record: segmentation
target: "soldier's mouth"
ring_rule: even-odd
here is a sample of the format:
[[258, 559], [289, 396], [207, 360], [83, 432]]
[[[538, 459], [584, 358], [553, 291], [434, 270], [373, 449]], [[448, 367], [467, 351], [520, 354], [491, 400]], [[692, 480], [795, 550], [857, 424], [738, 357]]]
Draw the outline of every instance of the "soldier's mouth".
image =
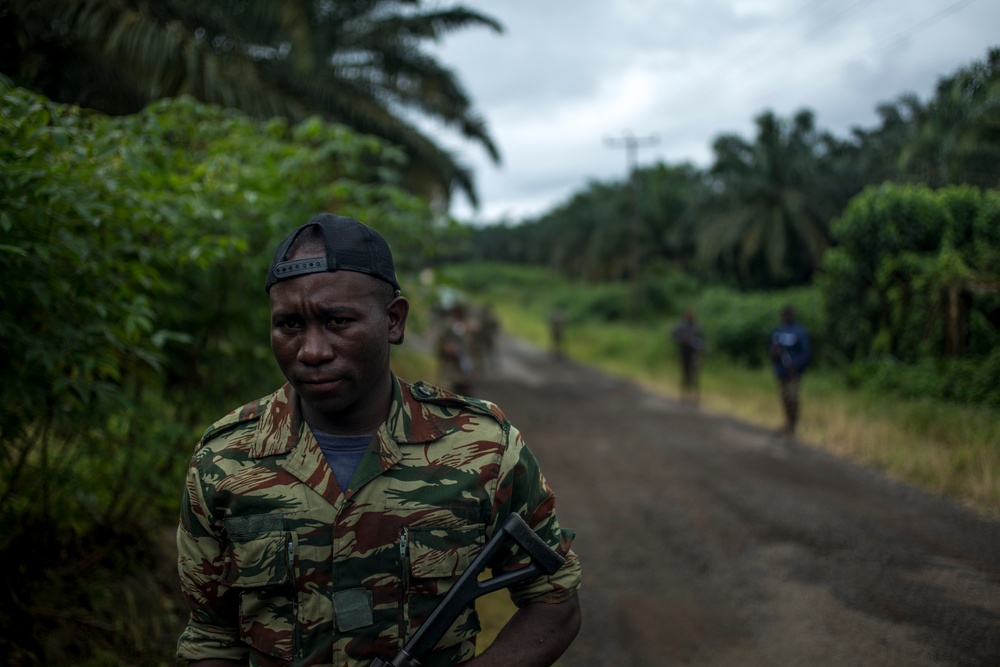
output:
[[331, 379], [314, 380], [306, 381], [302, 381], [302, 386], [312, 392], [321, 393], [329, 391], [337, 387], [343, 380], [339, 378], [333, 378]]

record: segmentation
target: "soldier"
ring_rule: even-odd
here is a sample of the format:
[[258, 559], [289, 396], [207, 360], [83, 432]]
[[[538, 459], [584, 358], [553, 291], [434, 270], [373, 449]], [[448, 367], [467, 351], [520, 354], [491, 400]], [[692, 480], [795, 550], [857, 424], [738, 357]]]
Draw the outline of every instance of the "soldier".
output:
[[492, 309], [488, 304], [473, 309], [468, 321], [467, 336], [469, 351], [473, 368], [477, 377], [483, 377], [489, 372], [495, 369], [495, 340], [498, 328], [498, 323]]
[[474, 368], [473, 359], [470, 349], [470, 336], [465, 307], [460, 304], [454, 304], [447, 310], [444, 323], [438, 334], [436, 345], [438, 364], [439, 381], [452, 392], [466, 396], [472, 393], [474, 378]]
[[[271, 302], [271, 350], [288, 382], [271, 395], [248, 403], [212, 425], [199, 442], [188, 470], [177, 537], [181, 587], [191, 614], [178, 643], [178, 656], [200, 667], [230, 665], [368, 665], [375, 657], [395, 655], [489, 538], [515, 512], [566, 560], [560, 571], [511, 587], [510, 594], [519, 609], [493, 644], [477, 658], [475, 642], [480, 625], [473, 605], [459, 617], [424, 664], [431, 665], [551, 665], [579, 632], [580, 564], [571, 547], [573, 532], [560, 526], [555, 513], [555, 498], [530, 450], [496, 404], [457, 396], [428, 384], [403, 381], [390, 370], [390, 345], [402, 343], [409, 306], [400, 293], [389, 246], [378, 232], [353, 219], [322, 213], [289, 235], [277, 248], [265, 285]], [[510, 547], [492, 563], [494, 574], [516, 569], [529, 561], [518, 547]]]
[[482, 343], [483, 355], [483, 369], [489, 371], [495, 371], [497, 367], [497, 338], [500, 331], [500, 323], [491, 305], [487, 304], [483, 308], [481, 312], [480, 326], [479, 330]]

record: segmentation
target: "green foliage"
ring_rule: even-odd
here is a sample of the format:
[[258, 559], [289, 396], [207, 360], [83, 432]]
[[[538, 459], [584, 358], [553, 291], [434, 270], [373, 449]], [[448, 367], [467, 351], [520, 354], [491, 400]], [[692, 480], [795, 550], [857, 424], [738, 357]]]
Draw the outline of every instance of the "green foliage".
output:
[[705, 332], [709, 353], [714, 357], [721, 357], [753, 367], [760, 367], [766, 360], [767, 335], [779, 323], [781, 307], [790, 304], [795, 308], [799, 319], [810, 332], [815, 354], [821, 357], [825, 349], [823, 297], [816, 286], [765, 293], [748, 293], [717, 286], [707, 288], [685, 274], [663, 268], [643, 281], [644, 307], [638, 325], [632, 324], [629, 309], [632, 291], [627, 283], [587, 283], [566, 280], [553, 270], [513, 265], [482, 263], [461, 263], [442, 268], [442, 278], [478, 301], [519, 303], [544, 319], [553, 308], [559, 307], [564, 313], [568, 327], [616, 325], [660, 332], [652, 348], [636, 349], [637, 341], [626, 334], [602, 336], [599, 349], [606, 354], [646, 354], [651, 362], [666, 349], [670, 349], [669, 332], [686, 308], [693, 308]]
[[[828, 221], [857, 190], [850, 163], [835, 158], [848, 147], [831, 135], [816, 129], [812, 112], [803, 109], [790, 119], [780, 119], [769, 111], [756, 117], [757, 135], [752, 143], [736, 135], [722, 135], [713, 142], [715, 161], [710, 171], [713, 187], [703, 206], [704, 224], [697, 233], [698, 252], [704, 264], [736, 278], [744, 287], [766, 287], [802, 284], [820, 267], [823, 253], [828, 245]], [[838, 181], [841, 187], [829, 187], [830, 181]]]
[[556, 305], [562, 307], [569, 323], [593, 320], [604, 322], [621, 322], [629, 319], [631, 293], [629, 285], [618, 282], [592, 285], [584, 290], [577, 289], [571, 294], [563, 293], [556, 301]]
[[643, 318], [653, 318], [664, 315], [675, 316], [680, 314], [692, 301], [702, 289], [702, 282], [691, 275], [669, 265], [660, 264], [656, 265], [648, 265], [640, 283], [639, 297]]
[[531, 266], [484, 262], [449, 264], [440, 271], [440, 281], [455, 287], [479, 301], [498, 301], [515, 299], [536, 308], [538, 312], [547, 313], [554, 308], [561, 308], [568, 323], [597, 322], [623, 322], [633, 319], [632, 306], [634, 297], [639, 299], [638, 319], [648, 322], [667, 316], [676, 316], [691, 302], [701, 286], [695, 279], [668, 266], [652, 267], [639, 284], [638, 293], [626, 282], [609, 282], [583, 283], [566, 279], [554, 270]]
[[[475, 230], [470, 251], [476, 258], [539, 265], [554, 268], [569, 278], [591, 281], [614, 281], [632, 277], [633, 242], [638, 244], [638, 259], [644, 275], [651, 266], [666, 264], [679, 268], [685, 268], [693, 255], [693, 244], [690, 229], [694, 224], [690, 203], [701, 187], [702, 174], [691, 165], [669, 167], [661, 165], [638, 171], [630, 184], [592, 182], [566, 202], [536, 219], [514, 227], [502, 224]], [[638, 187], [638, 197], [632, 189]]]
[[979, 359], [950, 359], [938, 360], [924, 359], [912, 364], [903, 364], [890, 358], [857, 363], [850, 368], [849, 375], [853, 383], [907, 398], [916, 399], [942, 400], [962, 404], [1000, 407], [1000, 346]]
[[1000, 49], [994, 48], [989, 51], [984, 59], [962, 67], [953, 74], [939, 80], [934, 96], [924, 105], [911, 100], [904, 102], [910, 111], [910, 121], [901, 135], [898, 164], [901, 178], [906, 181], [923, 183], [935, 188], [955, 183], [965, 183], [984, 188], [1000, 188]]
[[322, 2], [315, 0], [241, 0], [233, 2], [122, 0], [7, 0], [0, 5], [6, 40], [0, 59], [0, 71], [20, 85], [46, 94], [60, 102], [77, 104], [113, 115], [135, 113], [153, 100], [190, 95], [202, 101], [239, 110], [256, 119], [280, 117], [297, 124], [315, 115], [402, 146], [411, 160], [403, 177], [413, 191], [442, 193], [461, 188], [474, 203], [476, 194], [471, 172], [409, 120], [415, 115], [437, 123], [480, 145], [496, 161], [500, 156], [484, 122], [453, 72], [440, 64], [426, 45], [456, 30], [478, 26], [501, 32], [502, 26], [491, 17], [463, 7], [423, 6], [422, 0], [368, 0], [364, 2]]
[[797, 318], [809, 332], [814, 358], [821, 358], [824, 351], [824, 325], [821, 294], [815, 287], [793, 289], [776, 292], [745, 293], [723, 288], [716, 287], [707, 289], [700, 293], [694, 307], [704, 330], [709, 351], [713, 355], [722, 355], [738, 363], [754, 368], [763, 366], [768, 361], [767, 346], [769, 333], [779, 322], [781, 309], [786, 305], [793, 305]]
[[828, 253], [826, 271], [821, 282], [827, 305], [831, 342], [841, 358], [853, 361], [887, 356], [909, 364], [985, 354], [1000, 344], [1000, 276], [996, 224], [1000, 193], [958, 185], [936, 191], [922, 186], [894, 186], [888, 184], [867, 190], [854, 200], [832, 228], [839, 245]]
[[[428, 205], [393, 186], [401, 155], [379, 140], [313, 119], [292, 127], [276, 120], [266, 124], [185, 98], [159, 102], [137, 115], [111, 118], [52, 103], [0, 79], [0, 303], [0, 446], [0, 554], [9, 564], [0, 596], [0, 624], [22, 639], [43, 636], [28, 613], [10, 614], [12, 595], [28, 607], [36, 597], [61, 596], [61, 587], [89, 574], [131, 532], [173, 521], [184, 467], [200, 431], [226, 411], [273, 388], [279, 379], [267, 343], [267, 299], [261, 288], [272, 251], [282, 236], [322, 209], [368, 220], [384, 233], [399, 253], [399, 269], [414, 268], [451, 232], [448, 225], [434, 220]], [[94, 555], [69, 568], [50, 570], [62, 556], [85, 548]], [[51, 655], [46, 664], [64, 663]], [[38, 604], [59, 606], [46, 598]]]
[[453, 264], [441, 267], [439, 281], [443, 283], [455, 286], [466, 292], [488, 300], [496, 299], [514, 293], [529, 299], [544, 299], [549, 291], [565, 284], [565, 280], [552, 270], [535, 266], [522, 266], [510, 264], [482, 262]]

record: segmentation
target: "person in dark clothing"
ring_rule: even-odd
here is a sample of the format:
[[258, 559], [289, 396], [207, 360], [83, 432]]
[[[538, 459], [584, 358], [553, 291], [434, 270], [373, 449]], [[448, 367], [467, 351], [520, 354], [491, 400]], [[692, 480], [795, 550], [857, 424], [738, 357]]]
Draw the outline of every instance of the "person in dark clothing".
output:
[[671, 336], [677, 345], [681, 364], [681, 398], [697, 404], [699, 396], [699, 388], [698, 377], [700, 361], [704, 350], [704, 341], [701, 328], [697, 321], [693, 310], [689, 308], [685, 312], [682, 320], [672, 331]]
[[774, 372], [779, 381], [781, 399], [785, 415], [785, 425], [782, 431], [791, 436], [795, 431], [800, 413], [799, 393], [802, 376], [811, 358], [811, 348], [808, 333], [802, 324], [796, 320], [794, 309], [790, 306], [785, 306], [782, 311], [782, 321], [771, 333], [768, 344]]
[[564, 355], [563, 344], [565, 324], [565, 316], [563, 312], [560, 308], [556, 307], [551, 311], [549, 319], [550, 334], [552, 349], [552, 355], [557, 359], [562, 359]]

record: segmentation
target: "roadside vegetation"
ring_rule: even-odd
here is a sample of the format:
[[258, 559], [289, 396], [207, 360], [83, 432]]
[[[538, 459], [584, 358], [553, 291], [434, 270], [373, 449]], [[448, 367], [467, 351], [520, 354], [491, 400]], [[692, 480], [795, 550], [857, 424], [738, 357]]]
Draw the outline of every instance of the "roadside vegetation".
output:
[[454, 232], [454, 225], [433, 215], [427, 202], [398, 186], [392, 172], [403, 156], [384, 141], [312, 118], [295, 125], [278, 119], [265, 123], [187, 98], [159, 101], [133, 116], [108, 117], [50, 101], [0, 78], [0, 346], [0, 558], [8, 565], [0, 576], [0, 652], [16, 665], [158, 664], [172, 654], [177, 575], [161, 567], [163, 532], [176, 525], [180, 486], [193, 447], [207, 425], [244, 401], [271, 391], [281, 380], [269, 349], [263, 280], [272, 251], [289, 227], [324, 209], [374, 221], [399, 252], [399, 271], [415, 271]]
[[942, 77], [929, 100], [906, 93], [877, 107], [880, 125], [840, 136], [822, 129], [808, 108], [784, 119], [769, 111], [757, 115], [752, 138], [726, 133], [714, 139], [712, 164], [703, 169], [685, 163], [637, 168], [626, 182], [591, 182], [554, 208], [517, 224], [504, 222], [475, 229], [447, 272], [456, 283], [493, 301], [510, 329], [542, 343], [549, 311], [557, 307], [566, 315], [566, 346], [573, 357], [631, 377], [669, 393], [675, 391], [677, 370], [668, 332], [685, 308], [693, 308], [709, 339], [703, 377], [703, 405], [773, 427], [780, 414], [763, 342], [784, 304], [791, 304], [811, 334], [815, 357], [804, 383], [802, 436], [893, 475], [949, 495], [993, 515], [1000, 515], [1000, 198], [1000, 49], [992, 49], [985, 57]]
[[[767, 333], [778, 322], [781, 306], [790, 302], [814, 337], [820, 361], [807, 372], [803, 385], [803, 414], [798, 436], [806, 441], [900, 479], [950, 497], [985, 514], [1000, 518], [1000, 409], [995, 406], [947, 401], [930, 397], [910, 397], [886, 390], [879, 381], [858, 379], [851, 370], [823, 365], [824, 346], [822, 293], [817, 288], [799, 288], [752, 294], [721, 288], [702, 290], [678, 276], [662, 279], [663, 309], [634, 323], [623, 316], [609, 321], [598, 303], [627, 303], [627, 287], [572, 283], [545, 269], [473, 263], [448, 266], [441, 271], [444, 281], [463, 286], [476, 300], [492, 305], [507, 331], [546, 349], [550, 346], [548, 316], [556, 306], [566, 313], [564, 345], [567, 356], [574, 361], [591, 364], [673, 398], [680, 395], [680, 367], [670, 332], [686, 306], [697, 311], [708, 342], [701, 378], [701, 408], [733, 416], [776, 431], [782, 420], [776, 382], [764, 357]], [[618, 289], [617, 299], [606, 295]]]
[[501, 158], [487, 125], [454, 73], [437, 59], [430, 45], [457, 31], [480, 29], [501, 33], [504, 27], [492, 17], [458, 5], [392, 0], [337, 2], [311, 0], [226, 0], [222, 2], [126, 0], [5, 0], [0, 7], [0, 24], [9, 38], [0, 57], [0, 71], [19, 85], [42, 93], [57, 102], [77, 105], [114, 116], [134, 114], [156, 100], [189, 96], [202, 102], [238, 110], [254, 119], [283, 118], [294, 125], [314, 117], [385, 139], [408, 157], [405, 165], [396, 165], [396, 175], [411, 189], [439, 199], [457, 188], [477, 202], [474, 174], [414, 122], [418, 118], [448, 129], [461, 139], [478, 145], [497, 163]]

